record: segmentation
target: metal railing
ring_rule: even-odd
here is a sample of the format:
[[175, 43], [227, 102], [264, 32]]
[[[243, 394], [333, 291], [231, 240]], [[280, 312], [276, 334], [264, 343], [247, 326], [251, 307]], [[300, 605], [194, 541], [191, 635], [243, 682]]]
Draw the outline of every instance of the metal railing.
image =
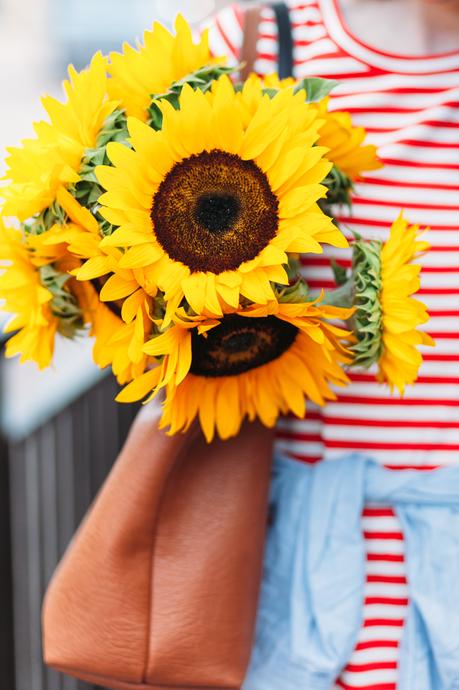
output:
[[[4, 450], [9, 461], [2, 463], [4, 475], [9, 468], [9, 498], [0, 509], [0, 516], [9, 515], [11, 526], [11, 544], [5, 541], [5, 548], [11, 549], [11, 570], [6, 563], [0, 582], [4, 599], [8, 599], [8, 591], [12, 591], [12, 606], [3, 621], [3, 609], [0, 616], [0, 654], [6, 654], [4, 679], [0, 669], [0, 690], [88, 690], [89, 686], [45, 668], [42, 662], [41, 635], [41, 605], [44, 592], [54, 569], [95, 494], [101, 485], [118, 453], [137, 410], [136, 406], [126, 406], [115, 403], [114, 398], [118, 389], [112, 377], [104, 379], [61, 412], [22, 441], [5, 445]], [[12, 574], [12, 588], [9, 579], [9, 569]], [[4, 637], [6, 642], [5, 651], [2, 643]], [[11, 663], [11, 656], [14, 660], [14, 670]]]

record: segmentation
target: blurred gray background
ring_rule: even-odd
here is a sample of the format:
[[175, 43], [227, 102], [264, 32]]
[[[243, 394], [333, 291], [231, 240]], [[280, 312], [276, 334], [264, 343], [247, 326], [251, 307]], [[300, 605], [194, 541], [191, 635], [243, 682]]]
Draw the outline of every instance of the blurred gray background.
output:
[[[75, 343], [60, 339], [57, 345], [55, 362], [50, 369], [40, 373], [34, 364], [19, 365], [17, 359], [6, 360], [0, 354], [0, 690], [88, 690], [88, 686], [45, 669], [42, 663], [40, 613], [43, 592], [57, 562], [114, 460], [136, 412], [135, 406], [120, 406], [113, 401], [117, 388], [112, 376], [97, 370], [92, 361], [90, 340]], [[59, 97], [68, 62], [80, 68], [86, 65], [94, 52], [120, 49], [122, 42], [138, 39], [155, 18], [171, 25], [176, 12], [181, 11], [197, 29], [213, 12], [227, 3], [211, 0], [0, 0], [0, 177], [4, 171], [5, 148], [32, 134], [32, 122], [44, 116], [39, 97], [46, 92]], [[0, 325], [7, 318], [0, 313]]]

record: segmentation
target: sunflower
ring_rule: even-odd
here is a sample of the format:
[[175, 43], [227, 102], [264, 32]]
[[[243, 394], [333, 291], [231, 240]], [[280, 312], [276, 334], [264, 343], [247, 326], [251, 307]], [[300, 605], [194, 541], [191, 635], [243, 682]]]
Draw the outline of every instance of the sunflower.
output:
[[155, 393], [166, 385], [166, 398], [161, 427], [169, 426], [171, 434], [187, 429], [198, 415], [206, 439], [211, 442], [216, 430], [223, 440], [237, 434], [243, 419], [259, 417], [266, 426], [273, 427], [279, 414], [291, 412], [300, 417], [304, 417], [306, 397], [320, 405], [336, 397], [329, 384], [345, 385], [349, 380], [340, 365], [350, 361], [349, 353], [341, 341], [349, 336], [348, 332], [327, 322], [327, 318], [348, 318], [349, 311], [331, 307], [322, 307], [313, 302], [298, 304], [284, 304], [273, 302], [265, 306], [255, 306], [226, 315], [220, 320], [212, 320], [201, 317], [178, 319], [171, 328], [147, 342], [144, 349], [150, 356], [163, 357], [162, 363], [128, 385], [116, 399], [122, 402], [130, 402]]
[[107, 305], [100, 300], [99, 287], [90, 281], [82, 283], [75, 281], [73, 288], [83, 311], [85, 321], [90, 327], [89, 334], [94, 337], [93, 360], [101, 369], [111, 365], [113, 373], [121, 385], [126, 384], [134, 378], [142, 375], [147, 367], [153, 363], [152, 358], [147, 356], [143, 350], [146, 340], [150, 333], [152, 324], [148, 314], [150, 306], [147, 297], [139, 291], [137, 308], [130, 318], [128, 322], [123, 321], [122, 316], [123, 309], [115, 304]]
[[361, 179], [363, 171], [369, 171], [381, 168], [383, 164], [378, 157], [376, 147], [371, 144], [363, 144], [366, 137], [366, 130], [362, 127], [354, 127], [349, 112], [329, 111], [329, 97], [323, 99], [318, 103], [311, 104], [312, 108], [316, 110], [317, 115], [323, 122], [319, 130], [319, 138], [318, 145], [329, 148], [326, 156], [337, 168], [353, 182]]
[[116, 102], [107, 100], [106, 60], [99, 53], [94, 56], [88, 69], [77, 74], [73, 67], [69, 67], [69, 80], [63, 83], [67, 99], [64, 104], [49, 96], [43, 98], [43, 104], [49, 117], [49, 122], [42, 121], [35, 124], [35, 138], [23, 140], [21, 147], [10, 147], [7, 161], [8, 169], [5, 177], [7, 184], [1, 192], [6, 201], [3, 210], [4, 215], [14, 216], [23, 221], [42, 211], [53, 203], [57, 198], [60, 204], [59, 195], [66, 185], [78, 182], [80, 165], [85, 149], [95, 146], [97, 136], [106, 118], [116, 107]]
[[409, 226], [401, 213], [391, 227], [390, 236], [381, 251], [381, 289], [380, 298], [382, 314], [382, 355], [379, 361], [378, 381], [388, 383], [392, 391], [395, 386], [402, 395], [406, 385], [415, 382], [423, 358], [417, 347], [421, 345], [435, 345], [434, 341], [428, 334], [418, 330], [419, 326], [427, 322], [429, 318], [425, 305], [411, 296], [419, 290], [421, 265], [410, 263], [430, 248], [427, 242], [418, 240], [419, 226]]
[[145, 31], [142, 44], [136, 49], [128, 44], [124, 44], [122, 53], [111, 53], [109, 57], [110, 61], [108, 70], [111, 76], [108, 85], [110, 96], [120, 102], [128, 115], [134, 115], [145, 122], [153, 95], [165, 93], [173, 83], [207, 65], [222, 61], [212, 57], [209, 48], [207, 30], [202, 33], [198, 42], [194, 43], [191, 28], [180, 14], [175, 21], [175, 36], [159, 23], [155, 22], [151, 31]]
[[99, 166], [95, 172], [107, 192], [100, 197], [101, 215], [119, 228], [102, 240], [101, 247], [123, 247], [127, 250], [120, 262], [120, 268], [146, 270], [150, 283], [165, 293], [169, 319], [184, 297], [195, 312], [219, 316], [229, 308], [238, 309], [241, 295], [255, 303], [265, 304], [274, 298], [271, 282], [287, 284], [287, 252], [322, 252], [321, 241], [342, 247], [348, 245], [344, 237], [316, 203], [327, 191], [321, 183], [331, 166], [323, 159], [324, 149], [315, 145], [318, 123], [300, 95], [286, 89], [272, 99], [263, 95], [260, 83], [251, 83], [238, 95], [227, 76], [217, 81], [211, 95], [184, 86], [180, 100], [180, 110], [176, 111], [166, 102], [160, 102], [164, 117], [162, 131], [155, 131], [134, 117], [128, 120], [132, 149], [117, 143], [108, 144], [108, 155], [114, 166]]
[[0, 276], [0, 298], [4, 301], [1, 309], [13, 315], [4, 328], [5, 333], [17, 332], [6, 343], [6, 357], [12, 357], [19, 354], [21, 363], [28, 360], [34, 360], [41, 369], [49, 365], [53, 355], [55, 337], [59, 321], [54, 317], [50, 305], [53, 298], [53, 293], [41, 284], [39, 269], [32, 263], [30, 254], [21, 232], [11, 228], [6, 228], [0, 219], [0, 246], [3, 272]]
[[[143, 373], [149, 361], [143, 350], [144, 343], [151, 330], [152, 322], [149, 316], [152, 307], [151, 298], [139, 284], [132, 271], [118, 269], [119, 260], [122, 255], [120, 251], [110, 246], [105, 252], [99, 248], [100, 240], [91, 223], [85, 228], [74, 223], [68, 223], [62, 226], [55, 226], [47, 232], [34, 236], [28, 234], [27, 243], [33, 249], [32, 260], [35, 265], [41, 266], [53, 262], [60, 271], [68, 275], [67, 289], [80, 307], [83, 324], [90, 327], [89, 334], [94, 337], [93, 357], [96, 364], [102, 369], [110, 365], [120, 384], [124, 384]], [[102, 265], [102, 274], [110, 270], [110, 281], [118, 281], [118, 296], [116, 300], [104, 303], [105, 281], [99, 279]], [[82, 274], [81, 262], [84, 258], [86, 268]]]
[[[378, 157], [376, 146], [369, 144], [363, 144], [366, 137], [366, 130], [362, 127], [354, 127], [349, 112], [329, 111], [330, 100], [327, 96], [315, 102], [311, 102], [310, 106], [320, 120], [318, 145], [328, 148], [326, 156], [351, 182], [361, 179], [363, 172], [381, 168], [383, 164]], [[265, 75], [262, 81], [265, 88], [278, 90], [294, 88], [298, 90], [303, 83], [303, 91], [308, 98], [307, 82], [328, 82], [327, 91], [336, 86], [336, 82], [314, 78], [306, 79], [301, 82], [297, 82], [292, 78], [280, 80], [276, 74]], [[257, 78], [252, 75], [250, 79]]]

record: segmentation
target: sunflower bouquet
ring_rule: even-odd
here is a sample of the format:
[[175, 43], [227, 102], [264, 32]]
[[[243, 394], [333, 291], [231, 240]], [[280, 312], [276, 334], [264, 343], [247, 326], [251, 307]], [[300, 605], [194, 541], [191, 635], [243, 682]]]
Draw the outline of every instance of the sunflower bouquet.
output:
[[0, 223], [0, 245], [4, 270], [0, 278], [0, 295], [9, 314], [7, 355], [34, 360], [42, 368], [51, 364], [55, 337], [94, 336], [94, 360], [99, 367], [111, 367], [123, 389], [116, 399], [126, 403], [165, 392], [162, 424], [173, 433], [187, 429], [197, 416], [208, 441], [217, 433], [224, 439], [237, 434], [243, 418], [257, 418], [270, 427], [283, 412], [304, 416], [306, 398], [320, 405], [336, 397], [332, 386], [348, 384], [347, 367], [378, 365], [378, 379], [403, 392], [405, 384], [414, 382], [422, 359], [417, 346], [432, 343], [417, 327], [428, 319], [425, 307], [411, 296], [419, 289], [419, 265], [411, 262], [429, 247], [418, 238], [419, 230], [400, 216], [394, 223], [387, 243], [356, 238], [352, 243], [353, 263], [349, 274], [335, 266], [337, 289], [313, 295], [301, 273], [297, 256], [321, 253], [324, 245], [345, 248], [349, 244], [333, 216], [337, 204], [350, 204], [353, 183], [363, 172], [381, 166], [374, 146], [364, 144], [365, 130], [352, 126], [349, 114], [328, 110], [328, 94], [335, 83], [317, 78], [279, 81], [275, 75], [261, 79], [253, 75], [242, 84], [223, 58], [211, 57], [205, 32], [196, 43], [184, 18], [177, 18], [175, 35], [158, 24], [144, 34], [144, 43], [104, 57], [96, 53], [88, 68], [78, 73], [70, 66], [64, 103], [47, 96], [42, 100], [49, 119], [35, 124], [35, 137], [8, 151], [2, 216], [15, 218], [11, 227]]

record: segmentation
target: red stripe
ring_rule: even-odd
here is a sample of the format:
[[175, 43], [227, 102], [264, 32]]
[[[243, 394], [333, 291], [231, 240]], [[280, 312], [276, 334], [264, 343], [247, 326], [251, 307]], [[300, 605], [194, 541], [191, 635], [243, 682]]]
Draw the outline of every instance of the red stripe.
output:
[[459, 362], [459, 354], [452, 354], [425, 353], [423, 356], [423, 360], [427, 362], [427, 361], [442, 362]]
[[[345, 224], [351, 224], [364, 225], [370, 227], [377, 227], [387, 229], [391, 228], [392, 220], [384, 220], [352, 215], [352, 217], [344, 215], [336, 214], [336, 220]], [[446, 231], [453, 230], [457, 232], [457, 226], [430, 224], [430, 230], [434, 231], [437, 230], [444, 230]]]
[[398, 576], [376, 575], [367, 575], [366, 579], [367, 583], [384, 584], [402, 584], [407, 585], [407, 580], [405, 576]]
[[[400, 107], [392, 106], [388, 107], [378, 106], [348, 106], [346, 110], [352, 114], [376, 114], [380, 115], [389, 114], [404, 114], [417, 113], [421, 114], [425, 108], [419, 107]], [[452, 101], [445, 101], [433, 107], [456, 108], [459, 106], [459, 101], [450, 100]], [[421, 118], [417, 123], [424, 123]]]
[[384, 464], [384, 468], [396, 471], [407, 471], [411, 470], [424, 471], [431, 471], [439, 469], [440, 465], [400, 465]]
[[404, 619], [396, 619], [377, 618], [373, 619], [368, 619], [363, 622], [363, 628], [376, 627], [386, 627], [384, 626], [393, 627], [403, 627], [404, 623]]
[[[429, 384], [459, 384], [459, 377], [455, 376], [446, 376], [442, 377], [432, 376], [420, 376], [417, 380], [418, 383]], [[376, 381], [375, 376], [370, 374], [350, 373], [349, 377], [353, 382], [357, 382], [372, 383]], [[459, 333], [455, 335], [459, 338]], [[444, 336], [436, 335], [439, 337], [446, 337]]]
[[380, 207], [391, 207], [396, 206], [417, 209], [440, 210], [449, 210], [456, 211], [458, 207], [455, 205], [451, 205], [427, 203], [408, 201], [404, 203], [391, 201], [389, 200], [373, 199], [370, 197], [354, 194], [353, 197], [353, 203], [355, 204], [360, 203]]
[[377, 662], [362, 664], [349, 664], [345, 667], [345, 671], [352, 673], [368, 672], [370, 671], [381, 670], [398, 669], [397, 661], [389, 661], [387, 662]]
[[[451, 191], [459, 191], [459, 185], [454, 185], [433, 183], [411, 182], [403, 181], [403, 188], [417, 188], [430, 190], [435, 189]], [[365, 175], [364, 180], [365, 184], [372, 184], [381, 186], [400, 187], [400, 181], [396, 180], [378, 178]], [[459, 127], [459, 124], [455, 126]]]
[[360, 651], [369, 649], [382, 648], [399, 648], [399, 642], [394, 640], [373, 640], [371, 641], [359, 642], [355, 647], [355, 651]]
[[[416, 471], [423, 472], [438, 470], [441, 466], [437, 465], [401, 464], [394, 465], [389, 463], [384, 463], [384, 468], [394, 471]], [[305, 464], [314, 464], [323, 460], [323, 455], [319, 456], [306, 456], [286, 451], [286, 455], [292, 459]]]
[[422, 168], [446, 169], [457, 170], [459, 169], [459, 164], [434, 163], [430, 163], [417, 161], [396, 159], [392, 158], [382, 158], [386, 165], [403, 166], [405, 167]]
[[353, 396], [340, 396], [339, 403], [352, 404], [372, 405], [370, 404], [381, 405], [396, 406], [402, 404], [405, 406], [436, 406], [459, 407], [459, 400], [453, 399], [445, 399], [407, 398], [401, 399], [386, 397], [378, 398], [376, 397]]
[[455, 143], [443, 142], [426, 140], [408, 139], [398, 139], [397, 143], [413, 146], [438, 149], [459, 149], [459, 144]]
[[366, 560], [372, 562], [386, 562], [403, 563], [405, 560], [403, 554], [379, 553], [375, 554], [367, 554]]
[[429, 334], [435, 339], [450, 339], [454, 340], [459, 339], [459, 332], [457, 333], [448, 332], [442, 331], [429, 331]]
[[[260, 32], [259, 37], [266, 40], [272, 40], [277, 46], [277, 33], [271, 34]], [[307, 47], [311, 45], [311, 41], [299, 39], [295, 40], [295, 47]], [[269, 52], [270, 59], [274, 59], [274, 56]], [[308, 22], [308, 24], [313, 24], [313, 22]], [[324, 34], [324, 38], [326, 37]], [[319, 24], [319, 22], [316, 23]]]
[[[443, 129], [441, 128], [459, 128], [459, 123], [453, 122], [430, 119], [426, 120], [422, 120], [422, 124], [427, 127]], [[365, 128], [367, 132], [383, 133], [396, 132], [398, 131], [398, 128], [392, 127], [379, 127], [369, 126]], [[385, 90], [383, 93], [391, 94], [393, 93], [392, 89]], [[340, 94], [340, 96], [347, 95], [352, 95], [352, 92], [346, 92], [346, 94]], [[357, 90], [356, 94], [360, 94], [361, 92]], [[381, 93], [381, 92], [372, 92], [375, 93]]]
[[[306, 268], [317, 267], [322, 267], [327, 269], [331, 268], [330, 256], [319, 256], [315, 255], [309, 256], [302, 255], [300, 258], [301, 265]], [[422, 266], [422, 273], [437, 273], [441, 274], [448, 273], [459, 274], [459, 265], [450, 266], [446, 265], [440, 266]], [[352, 264], [352, 259], [340, 258], [336, 262], [341, 268], [349, 269]], [[432, 315], [455, 316], [459, 316], [459, 311], [452, 311], [443, 313], [430, 311]]]
[[396, 540], [403, 541], [403, 532], [386, 532], [368, 531], [364, 531], [364, 536], [366, 540]]
[[396, 683], [390, 683], [378, 684], [372, 683], [369, 685], [362, 685], [356, 686], [350, 685], [339, 679], [336, 684], [344, 690], [396, 690]]
[[[451, 317], [455, 318], [459, 317], [459, 310], [442, 310], [430, 309], [429, 312], [430, 316], [435, 318], [442, 317]], [[459, 271], [459, 266], [457, 270]]]
[[[357, 419], [346, 417], [332, 417], [327, 415], [322, 418], [324, 423], [331, 426], [361, 427], [392, 428], [425, 428], [454, 429], [459, 428], [459, 421], [453, 421], [421, 420], [404, 420], [392, 419], [388, 420], [374, 419]], [[312, 414], [309, 414], [305, 419], [312, 419]]]
[[327, 440], [323, 442], [326, 448], [339, 449], [343, 448], [350, 449], [393, 450], [419, 450], [436, 452], [445, 451], [459, 451], [459, 444], [446, 444], [441, 442], [433, 443], [413, 443], [391, 442], [347, 441], [335, 440], [333, 441]]

